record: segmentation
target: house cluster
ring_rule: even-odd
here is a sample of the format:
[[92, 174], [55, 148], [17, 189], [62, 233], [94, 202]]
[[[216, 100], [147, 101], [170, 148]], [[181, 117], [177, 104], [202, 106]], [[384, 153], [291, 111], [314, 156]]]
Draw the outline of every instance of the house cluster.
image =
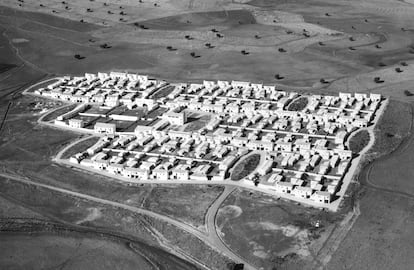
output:
[[[195, 158], [204, 150], [205, 146], [196, 146], [194, 139], [181, 140], [180, 137], [166, 136], [162, 134], [142, 132], [136, 135], [106, 136], [100, 138], [95, 144], [84, 151], [76, 154], [70, 158], [70, 162], [78, 164], [115, 175], [124, 177], [130, 181], [147, 180], [171, 180], [186, 181], [191, 180], [206, 181], [210, 180], [217, 181], [223, 181], [228, 170], [234, 163], [238, 157], [230, 155], [224, 156], [218, 152], [213, 155], [217, 158], [211, 159]], [[186, 155], [182, 152], [174, 154], [178, 150], [190, 149], [190, 146], [194, 148], [191, 154]], [[182, 144], [182, 149], [177, 146]]]
[[129, 74], [117, 72], [105, 73], [91, 74], [87, 73], [83, 76], [77, 77], [73, 77], [65, 76], [60, 78], [55, 82], [49, 85], [45, 88], [40, 88], [35, 91], [36, 94], [51, 98], [74, 103], [85, 103], [108, 107], [115, 107], [120, 105], [124, 105], [130, 108], [146, 106], [150, 110], [156, 108], [158, 104], [155, 100], [150, 98], [151, 95], [167, 86], [167, 82], [148, 78], [148, 76], [133, 74]]
[[[95, 113], [94, 117], [112, 118], [113, 122], [96, 122], [90, 132], [102, 136], [95, 145], [71, 157], [70, 162], [108, 173], [132, 182], [144, 180], [209, 181], [230, 181], [231, 169], [247, 155], [259, 153], [261, 157], [258, 167], [241, 182], [265, 190], [309, 200], [321, 204], [330, 203], [340, 188], [344, 177], [355, 154], [346, 148], [345, 143], [350, 132], [371, 125], [376, 112], [382, 101], [381, 95], [340, 93], [336, 96], [326, 95], [302, 95], [298, 93], [279, 90], [274, 86], [235, 81], [205, 81], [199, 84], [169, 83], [152, 79], [141, 75], [112, 72], [108, 73], [86, 74], [82, 77], [64, 77], [43, 89], [36, 90], [36, 94], [79, 104], [73, 110], [58, 117], [55, 122], [79, 129], [84, 127], [84, 121], [74, 116], [92, 116], [86, 111], [92, 108], [107, 109], [111, 111], [122, 106], [130, 110], [144, 107], [146, 112], [161, 112], [143, 124], [138, 117], [129, 115]], [[188, 116], [194, 114], [209, 115], [209, 120], [199, 129], [186, 131], [185, 127], [195, 120]], [[135, 127], [128, 132], [120, 132], [116, 124], [120, 122], [128, 122]], [[165, 90], [169, 85], [169, 92], [160, 98], [153, 98], [154, 93]]]

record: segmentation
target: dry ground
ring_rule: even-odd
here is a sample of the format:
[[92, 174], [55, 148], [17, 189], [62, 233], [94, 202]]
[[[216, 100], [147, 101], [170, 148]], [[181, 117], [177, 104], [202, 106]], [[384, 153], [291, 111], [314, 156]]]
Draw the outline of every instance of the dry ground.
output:
[[153, 269], [150, 263], [132, 251], [127, 249], [125, 245], [113, 243], [108, 241], [79, 237], [68, 237], [42, 234], [38, 235], [10, 234], [0, 234], [0, 239], [4, 251], [0, 256], [0, 266], [5, 269], [50, 269], [63, 267], [66, 269], [136, 269], [136, 265], [140, 265], [140, 269], [147, 270]]
[[[133, 0], [107, 1], [109, 6], [104, 6], [104, 0], [82, 1], [34, 0], [3, 0], [0, 5], [0, 112], [7, 117], [0, 130], [1, 169], [29, 175], [33, 180], [139, 205], [199, 227], [206, 208], [220, 192], [216, 187], [192, 188], [180, 191], [167, 187], [140, 186], [126, 189], [123, 185], [90, 174], [52, 165], [50, 159], [61, 146], [80, 136], [73, 133], [43, 128], [36, 125], [37, 116], [30, 116], [30, 100], [20, 99], [18, 93], [24, 85], [54, 74], [72, 74], [116, 70], [128, 70], [174, 81], [201, 81], [205, 79], [240, 80], [291, 85], [294, 90], [321, 92], [355, 91], [380, 93], [407, 102], [414, 102], [414, 96], [407, 96], [405, 90], [412, 91], [414, 70], [414, 6], [410, 1], [368, 0], [333, 1], [267, 0], [240, 1], [220, 0], [144, 0], [142, 5]], [[387, 153], [403, 142], [395, 154], [381, 160], [371, 168], [368, 181], [362, 181], [361, 215], [344, 241], [333, 255], [327, 269], [406, 269], [412, 265], [412, 198], [411, 139], [403, 139], [410, 132], [411, 106], [392, 101], [380, 125], [375, 150], [378, 154]], [[306, 269], [308, 257], [315, 258], [330, 231], [337, 225], [343, 213], [332, 215], [265, 198], [246, 192], [239, 192], [228, 199], [219, 214], [219, 225], [225, 241], [248, 260], [268, 268], [276, 265], [280, 269]], [[120, 231], [154, 242], [154, 238], [135, 222], [147, 223], [139, 217], [42, 192], [1, 184], [1, 194], [20, 200], [19, 204], [34, 205], [35, 211], [28, 216], [40, 215], [59, 221]], [[164, 224], [155, 223], [155, 227], [165, 235], [171, 243], [219, 268], [216, 254], [189, 236]], [[1, 199], [2, 216], [23, 210]], [[322, 219], [323, 229], [312, 231], [311, 221]], [[81, 60], [74, 59], [75, 53], [85, 57]], [[379, 77], [383, 82], [375, 84], [374, 77]], [[109, 44], [111, 48], [101, 49], [103, 43]], [[284, 79], [275, 80], [275, 74], [280, 74]], [[33, 245], [44, 245], [33, 238]], [[192, 51], [201, 57], [190, 57]], [[203, 202], [192, 206], [201, 197]], [[242, 55], [240, 50], [245, 50], [250, 54]], [[223, 36], [218, 37], [213, 28]], [[322, 77], [328, 83], [320, 83]], [[177, 50], [166, 50], [170, 46]], [[299, 253], [299, 257], [288, 253]]]
[[[323, 245], [326, 239], [332, 231], [336, 222], [342, 219], [342, 214], [330, 214], [319, 210], [297, 205], [258, 193], [245, 190], [237, 190], [229, 196], [220, 209], [218, 215], [218, 225], [221, 237], [231, 248], [239, 253], [256, 266], [265, 269], [283, 269], [289, 264], [292, 269], [302, 269], [308, 264]], [[320, 228], [315, 227], [316, 221], [320, 221]]]

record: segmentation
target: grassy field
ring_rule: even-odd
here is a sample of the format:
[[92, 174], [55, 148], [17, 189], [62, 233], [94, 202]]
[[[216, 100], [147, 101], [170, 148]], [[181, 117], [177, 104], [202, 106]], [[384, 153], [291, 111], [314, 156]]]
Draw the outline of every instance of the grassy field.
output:
[[[258, 192], [252, 192], [245, 190], [237, 190], [228, 197], [219, 210], [217, 224], [224, 242], [254, 265], [266, 269], [304, 269], [311, 253], [317, 252], [320, 244], [318, 239], [324, 239], [331, 230], [334, 223], [342, 217], [337, 214], [331, 214], [316, 209], [308, 208], [291, 203], [276, 199]], [[317, 220], [321, 226], [317, 229], [314, 225]], [[288, 264], [296, 268], [283, 268]]]
[[56, 110], [52, 112], [47, 113], [47, 115], [41, 120], [46, 122], [55, 120], [58, 116], [62, 115], [70, 111], [76, 107], [76, 104], [72, 104], [68, 106], [63, 106], [63, 107]]
[[365, 130], [361, 130], [352, 136], [349, 142], [349, 146], [350, 150], [354, 153], [358, 153], [365, 148], [368, 144], [370, 140], [370, 136], [369, 132]]
[[[195, 269], [192, 265], [181, 260], [172, 255], [165, 252], [164, 247], [160, 249], [159, 244], [154, 234], [152, 234], [153, 228], [157, 229], [170, 243], [169, 248], [180, 248], [190, 254], [203, 263], [208, 265], [212, 265], [214, 269], [226, 269], [226, 265], [229, 261], [213, 250], [196, 238], [175, 227], [158, 220], [144, 216], [125, 210], [71, 197], [47, 190], [14, 182], [7, 182], [1, 179], [0, 191], [0, 195], [6, 197], [16, 203], [48, 217], [56, 222], [67, 224], [76, 228], [83, 229], [88, 229], [97, 235], [111, 235], [120, 236], [137, 242], [139, 248], [144, 248], [143, 252], [152, 259], [158, 266], [167, 265], [173, 269]], [[140, 247], [141, 242], [144, 246]]]
[[221, 186], [206, 186], [196, 185], [192, 186], [174, 185], [169, 186], [157, 186], [153, 188], [149, 194], [145, 197], [141, 203], [142, 207], [152, 211], [164, 214], [176, 218], [196, 227], [201, 226], [204, 222], [204, 217], [208, 208], [222, 192], [224, 188]]
[[391, 268], [398, 269], [409, 269], [413, 263], [412, 251], [408, 247], [412, 245], [414, 237], [409, 225], [414, 223], [411, 215], [413, 206], [414, 187], [412, 183], [412, 172], [410, 164], [412, 159], [412, 133], [411, 129], [412, 119], [412, 104], [391, 100], [387, 108], [375, 129], [376, 142], [369, 152], [367, 159], [371, 166], [369, 170], [364, 169], [360, 181], [363, 185], [356, 194], [360, 201], [361, 214], [350, 232], [343, 241], [327, 266], [327, 269], [387, 269]]
[[411, 133], [412, 117], [412, 105], [408, 103], [404, 103], [399, 101], [394, 100], [390, 100], [388, 105], [385, 111], [377, 124], [375, 128], [375, 142], [373, 146], [370, 150], [371, 155], [376, 156], [380, 156], [385, 155], [391, 152], [397, 148], [397, 147], [403, 140], [406, 137]]
[[146, 261], [146, 259], [129, 250], [125, 244], [90, 238], [71, 236], [67, 236], [48, 234], [14, 234], [0, 234], [0, 240], [4, 249], [0, 256], [0, 267], [4, 269], [21, 269], [25, 268], [36, 269], [50, 269], [59, 266], [69, 269], [136, 269], [136, 265], [140, 265], [140, 269], [147, 270], [153, 269], [151, 263]]
[[191, 114], [187, 116], [187, 122], [183, 127], [183, 131], [196, 131], [206, 126], [206, 125], [210, 120], [212, 115], [206, 114], [191, 113]]
[[412, 198], [407, 198], [391, 193], [374, 190], [366, 190], [361, 200], [361, 214], [350, 232], [334, 254], [331, 261], [325, 269], [341, 269], [360, 270], [377, 269], [381, 270], [392, 269], [396, 269], [409, 270], [414, 263], [412, 250], [410, 248], [413, 244], [414, 237], [412, 227], [414, 223], [412, 212], [414, 206]]
[[230, 178], [234, 181], [238, 181], [242, 179], [250, 174], [256, 169], [260, 162], [260, 154], [253, 154], [239, 161], [232, 170]]
[[168, 96], [174, 89], [174, 86], [167, 86], [167, 87], [160, 90], [159, 90], [150, 96], [152, 97], [150, 98], [157, 99]]
[[96, 143], [99, 139], [99, 137], [91, 137], [91, 138], [84, 140], [81, 142], [76, 144], [63, 153], [62, 157], [60, 158], [64, 159], [68, 159], [72, 156], [80, 152], [82, 152], [84, 151]]
[[289, 103], [286, 109], [289, 111], [301, 111], [307, 106], [308, 102], [308, 98], [306, 97], [301, 97], [297, 99], [292, 101], [293, 102]]
[[412, 105], [395, 101], [391, 101], [387, 109], [381, 119], [375, 131], [376, 137], [376, 142], [371, 151], [370, 159], [379, 157], [370, 173], [369, 178], [372, 183], [383, 188], [387, 188], [397, 192], [403, 192], [414, 195], [414, 183], [411, 178], [414, 172], [410, 163], [414, 158], [413, 151], [414, 147], [413, 140], [413, 134], [411, 129], [412, 121]]

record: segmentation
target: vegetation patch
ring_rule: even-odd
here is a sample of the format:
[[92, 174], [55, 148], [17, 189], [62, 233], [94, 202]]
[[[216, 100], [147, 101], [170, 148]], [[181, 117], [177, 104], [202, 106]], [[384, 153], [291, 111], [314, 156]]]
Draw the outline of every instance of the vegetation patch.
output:
[[246, 158], [241, 160], [234, 168], [231, 174], [231, 180], [238, 181], [249, 175], [251, 173], [256, 169], [260, 162], [260, 154], [252, 154]]
[[378, 157], [389, 153], [396, 149], [399, 144], [409, 135], [411, 126], [412, 116], [412, 109], [410, 104], [394, 100], [390, 100], [385, 111], [379, 120], [375, 128], [375, 142], [373, 146], [370, 150], [370, 154], [371, 153]]
[[287, 109], [289, 111], [302, 111], [308, 104], [308, 98], [306, 97], [301, 97], [297, 99], [292, 101], [288, 106]]
[[205, 127], [208, 122], [210, 121], [211, 117], [210, 115], [195, 115], [193, 116], [189, 116], [187, 119], [188, 125], [187, 123], [184, 129], [185, 132], [194, 131], [200, 130], [201, 128]]
[[74, 104], [67, 106], [63, 106], [63, 107], [56, 110], [52, 112], [47, 114], [47, 115], [41, 120], [45, 122], [53, 120], [57, 118], [57, 117], [70, 111], [76, 107], [76, 104]]
[[0, 74], [9, 70], [15, 67], [16, 67], [16, 65], [10, 64], [6, 64], [0, 63]]
[[[341, 218], [340, 214], [327, 212], [308, 207], [297, 205], [291, 202], [280, 200], [272, 196], [259, 192], [242, 189], [236, 189], [223, 203], [217, 215], [217, 225], [221, 232], [225, 243], [234, 251], [258, 268], [267, 269], [309, 269], [301, 265], [312, 248], [312, 244], [329, 235], [331, 229]], [[288, 267], [292, 264], [298, 267]]]
[[370, 135], [368, 131], [364, 130], [360, 130], [362, 131], [358, 131], [355, 135], [350, 138], [349, 146], [351, 151], [354, 153], [358, 153], [364, 149], [368, 144], [370, 139]]
[[159, 99], [165, 97], [166, 97], [176, 88], [173, 86], [168, 86], [165, 88], [163, 88], [159, 90], [150, 97], [153, 99]]
[[76, 154], [80, 152], [86, 151], [86, 150], [97, 142], [99, 138], [97, 137], [92, 137], [78, 143], [74, 145], [70, 148], [65, 151], [62, 156], [63, 159], [67, 159]]

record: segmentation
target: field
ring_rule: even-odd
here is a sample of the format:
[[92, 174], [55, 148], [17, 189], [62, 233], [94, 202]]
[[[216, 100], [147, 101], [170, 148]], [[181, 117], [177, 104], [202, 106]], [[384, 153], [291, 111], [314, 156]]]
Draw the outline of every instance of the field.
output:
[[412, 105], [408, 103], [404, 103], [396, 100], [391, 100], [388, 105], [384, 113], [380, 119], [375, 129], [375, 141], [374, 146], [370, 149], [371, 155], [376, 156], [380, 156], [388, 154], [396, 149], [411, 132], [412, 120]]
[[[129, 0], [109, 1], [82, 1], [28, 0], [23, 1], [3, 0], [0, 5], [0, 133], [0, 172], [13, 174], [31, 180], [150, 210], [198, 228], [205, 228], [204, 215], [210, 206], [222, 193], [223, 187], [188, 185], [184, 188], [150, 185], [128, 186], [114, 180], [55, 164], [51, 159], [62, 147], [79, 138], [79, 134], [48, 128], [37, 123], [39, 112], [53, 108], [58, 105], [37, 100], [19, 95], [29, 85], [52, 76], [114, 71], [136, 72], [175, 82], [202, 82], [206, 80], [237, 80], [276, 85], [278, 89], [315, 93], [359, 92], [378, 93], [392, 97], [386, 111], [375, 130], [375, 144], [365, 158], [365, 164], [341, 211], [335, 214], [308, 208], [246, 191], [235, 191], [225, 200], [218, 215], [219, 232], [226, 244], [252, 264], [267, 269], [409, 269], [413, 265], [412, 202], [414, 187], [412, 179], [413, 141], [411, 129], [414, 75], [413, 4], [407, 1], [371, 0], [330, 1], [262, 0], [245, 1], [213, 0], [166, 1], [146, 0], [141, 3]], [[163, 269], [166, 264], [173, 269], [195, 269], [193, 265], [177, 258], [194, 259], [215, 269], [225, 269], [229, 260], [194, 236], [172, 225], [120, 209], [56, 194], [42, 189], [0, 181], [0, 218], [24, 217], [50, 220], [62, 226], [73, 226], [90, 230], [82, 237], [69, 233], [0, 234], [0, 240], [7, 248], [0, 257], [0, 268], [27, 267], [42, 269], [56, 265], [73, 269], [97, 267], [97, 260], [107, 269], [127, 269], [140, 264], [143, 269], [145, 263], [126, 243], [136, 240], [144, 255]], [[199, 130], [211, 118], [196, 116], [185, 128]], [[94, 255], [60, 265], [66, 260], [65, 253], [74, 253], [78, 251]], [[235, 170], [238, 179], [252, 171], [253, 165]], [[123, 241], [98, 237], [119, 232], [127, 240]], [[353, 212], [351, 226], [344, 231], [343, 221]], [[157, 98], [167, 95], [170, 89], [154, 93]], [[16, 250], [17, 245], [28, 255], [22, 258]], [[49, 252], [51, 256], [42, 260], [35, 259]], [[102, 48], [105, 43], [111, 48]]]
[[[141, 199], [141, 206], [146, 209], [165, 214], [165, 215], [174, 217], [196, 227], [202, 227], [204, 223], [204, 216], [209, 206], [220, 194], [223, 190], [223, 186], [188, 186], [190, 187], [173, 185], [169, 186], [157, 186], [151, 189], [151, 191], [147, 194], [145, 198]], [[193, 204], [189, 204], [189, 202], [194, 202]]]
[[[318, 251], [319, 246], [318, 239], [324, 239], [332, 230], [335, 221], [340, 219], [340, 215], [334, 215], [315, 209], [303, 207], [258, 193], [245, 190], [237, 190], [226, 199], [218, 213], [218, 224], [219, 232], [225, 243], [238, 252], [254, 265], [266, 269], [279, 269], [287, 264], [296, 265], [295, 267], [304, 267], [310, 256]], [[320, 221], [320, 228], [315, 227], [316, 221]]]
[[[178, 228], [153, 218], [112, 206], [63, 195], [53, 191], [1, 179], [0, 196], [5, 197], [15, 203], [45, 216], [57, 223], [56, 227], [69, 226], [69, 230], [91, 233], [95, 236], [114, 238], [134, 242], [142, 253], [148, 252], [147, 257], [151, 257], [151, 262], [157, 265], [168, 265], [175, 269], [195, 269], [195, 267], [166, 252], [174, 252], [182, 249], [201, 262], [214, 265], [215, 269], [225, 269], [228, 260], [212, 250], [202, 242]], [[47, 231], [56, 231], [52, 224], [39, 223], [38, 227]], [[32, 231], [26, 227], [31, 226], [31, 222], [22, 222], [23, 231]], [[168, 240], [160, 246], [160, 242], [164, 237]], [[215, 258], [215, 262], [210, 262], [211, 257]], [[154, 229], [164, 236], [159, 239], [159, 234]], [[10, 221], [5, 223], [10, 227]], [[7, 226], [3, 226], [6, 232]], [[54, 203], [50, 204], [51, 199]]]
[[290, 111], [300, 111], [304, 109], [307, 105], [308, 103], [308, 98], [306, 97], [301, 97], [297, 99], [292, 101], [293, 102], [289, 103], [286, 109]]
[[413, 205], [414, 207], [412, 198], [403, 197], [396, 194], [372, 189], [365, 192], [361, 201], [361, 214], [357, 220], [353, 227], [332, 258], [326, 269], [359, 269], [363, 270], [367, 269], [410, 269], [414, 262], [410, 248], [413, 244], [414, 235], [411, 228], [414, 222], [412, 213]]
[[100, 138], [96, 137], [92, 137], [77, 143], [71, 147], [66, 151], [65, 151], [61, 157], [63, 159], [68, 159], [74, 155], [76, 154], [84, 151], [95, 144], [98, 140]]
[[46, 113], [42, 119], [42, 121], [44, 121], [46, 122], [55, 120], [58, 116], [62, 115], [70, 111], [76, 107], [76, 105], [74, 104], [70, 104], [70, 105], [60, 107], [62, 108], [57, 108], [57, 109]]
[[211, 117], [212, 116], [208, 114], [190, 113], [187, 117], [187, 122], [183, 127], [183, 131], [196, 131], [206, 126], [206, 124], [210, 121]]
[[0, 257], [0, 265], [4, 269], [20, 268], [41, 269], [47, 269], [57, 267], [63, 267], [66, 269], [100, 269], [104, 268], [109, 269], [136, 269], [136, 265], [140, 265], [140, 269], [147, 270], [153, 269], [150, 263], [146, 261], [144, 257], [139, 256], [124, 245], [102, 240], [79, 237], [44, 234], [32, 234], [28, 235], [20, 234], [0, 234], [0, 240], [4, 249]]
[[365, 148], [368, 144], [370, 140], [370, 136], [369, 132], [365, 130], [360, 130], [362, 131], [359, 131], [350, 138], [349, 145], [349, 149], [355, 153], [358, 153]]
[[234, 181], [239, 181], [250, 174], [256, 169], [260, 162], [261, 157], [260, 154], [252, 154], [247, 157], [244, 158], [237, 163], [232, 170], [230, 179]]

